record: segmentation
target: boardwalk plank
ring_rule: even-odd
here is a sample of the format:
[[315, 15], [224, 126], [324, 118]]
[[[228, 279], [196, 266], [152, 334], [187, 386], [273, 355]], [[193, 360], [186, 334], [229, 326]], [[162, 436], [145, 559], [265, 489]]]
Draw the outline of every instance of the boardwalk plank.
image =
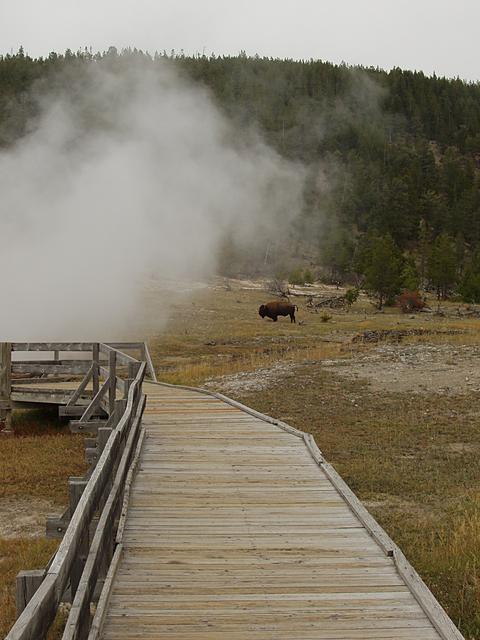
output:
[[390, 640], [437, 640], [441, 638], [393, 564], [310, 454], [304, 439], [215, 398], [183, 389], [147, 385], [148, 401], [143, 424], [147, 434], [132, 489], [122, 542], [123, 550], [112, 588], [103, 634], [105, 640], [169, 639], [176, 640]]

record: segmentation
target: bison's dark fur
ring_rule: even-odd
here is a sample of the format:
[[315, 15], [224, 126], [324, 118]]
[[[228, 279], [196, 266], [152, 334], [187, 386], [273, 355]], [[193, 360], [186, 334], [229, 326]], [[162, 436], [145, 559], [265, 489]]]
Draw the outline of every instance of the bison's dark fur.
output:
[[290, 316], [291, 322], [296, 323], [295, 315], [295, 311], [298, 307], [286, 301], [271, 301], [259, 307], [259, 314], [262, 318], [266, 317], [270, 318], [276, 323], [278, 316]]

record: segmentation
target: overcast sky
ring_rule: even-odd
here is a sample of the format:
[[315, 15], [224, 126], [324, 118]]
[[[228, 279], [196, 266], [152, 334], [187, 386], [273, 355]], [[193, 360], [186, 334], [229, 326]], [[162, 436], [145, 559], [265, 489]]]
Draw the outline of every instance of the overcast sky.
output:
[[480, 0], [289, 0], [199, 0], [0, 0], [0, 49], [2, 53], [15, 52], [21, 44], [30, 55], [45, 55], [52, 51], [62, 52], [67, 48], [75, 50], [86, 46], [98, 51], [113, 45], [119, 48], [130, 46], [154, 52], [173, 49], [193, 53], [236, 54], [242, 50], [248, 53], [275, 57], [310, 58], [388, 68], [396, 66], [476, 81], [480, 80], [480, 57], [478, 51], [480, 27]]

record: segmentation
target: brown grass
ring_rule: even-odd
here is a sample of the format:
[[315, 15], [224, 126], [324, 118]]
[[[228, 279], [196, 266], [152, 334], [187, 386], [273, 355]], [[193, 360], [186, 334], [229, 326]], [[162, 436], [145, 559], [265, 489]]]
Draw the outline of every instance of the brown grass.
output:
[[170, 324], [165, 333], [151, 342], [154, 359], [160, 379], [187, 384], [201, 384], [208, 378], [268, 366], [280, 360], [299, 363], [310, 360], [317, 363], [297, 367], [292, 375], [280, 378], [274, 388], [235, 396], [240, 400], [259, 410], [313, 433], [320, 448], [403, 550], [469, 640], [480, 638], [480, 528], [480, 432], [478, 428], [478, 398], [471, 394], [444, 396], [438, 394], [413, 396], [406, 393], [374, 393], [365, 383], [345, 380], [317, 364], [324, 358], [352, 357], [370, 349], [373, 345], [353, 345], [350, 340], [356, 334], [367, 330], [424, 328], [436, 331], [461, 330], [460, 334], [435, 334], [411, 337], [405, 342], [462, 345], [480, 344], [480, 319], [455, 317], [456, 305], [445, 304], [446, 318], [424, 313], [412, 318], [395, 308], [378, 315], [364, 299], [349, 313], [330, 311], [331, 321], [323, 323], [319, 314], [308, 313], [299, 299], [301, 325], [291, 325], [285, 319], [275, 323], [260, 320], [256, 308], [269, 297], [260, 291], [234, 291], [202, 292], [194, 301], [177, 304]]
[[[435, 334], [427, 338], [431, 343], [472, 344], [480, 342], [480, 318], [458, 318], [455, 314], [458, 304], [443, 303], [447, 318], [429, 314], [405, 315], [397, 308], [386, 309], [384, 313], [376, 313], [372, 305], [363, 298], [355, 304], [351, 312], [329, 310], [330, 322], [322, 322], [322, 312], [315, 314], [307, 310], [304, 297], [293, 299], [300, 308], [296, 318], [301, 324], [290, 324], [289, 318], [280, 318], [277, 323], [258, 317], [258, 306], [273, 296], [261, 290], [245, 290], [234, 286], [229, 292], [221, 288], [202, 290], [193, 297], [172, 296], [172, 315], [166, 328], [150, 340], [149, 345], [158, 377], [166, 382], [197, 385], [212, 377], [265, 367], [279, 360], [300, 361], [336, 357], [340, 351], [345, 355], [353, 354], [359, 347], [350, 347], [349, 340], [356, 334], [367, 330], [424, 328], [435, 331], [460, 330], [462, 335]], [[412, 342], [426, 341], [423, 336], [408, 338]]]
[[454, 621], [468, 640], [477, 640], [480, 636], [480, 569], [479, 565], [480, 551], [480, 500], [477, 494], [472, 503], [460, 493], [456, 495], [457, 505], [450, 491], [442, 508], [439, 504], [435, 506], [420, 503], [399, 504], [397, 508], [388, 505], [388, 500], [383, 506], [368, 507], [399, 545]]
[[331, 323], [321, 323], [320, 314], [300, 312], [299, 319], [303, 324], [291, 324], [289, 318], [280, 318], [277, 323], [260, 319], [257, 308], [269, 295], [258, 291], [236, 290], [229, 291], [219, 290], [203, 292], [197, 295], [193, 301], [178, 301], [174, 306], [174, 312], [169, 324], [162, 333], [151, 340], [149, 344], [158, 377], [166, 382], [182, 384], [200, 384], [209, 378], [242, 371], [249, 371], [268, 366], [280, 360], [296, 362], [308, 359], [321, 359], [339, 354], [339, 347], [334, 334], [341, 329], [342, 333], [354, 327], [354, 319], [347, 314], [338, 314]]
[[15, 619], [15, 594], [13, 586], [18, 572], [27, 568], [31, 569], [44, 567], [58, 546], [58, 541], [54, 540], [28, 538], [8, 540], [0, 539], [0, 637], [4, 637]]
[[275, 347], [263, 353], [259, 350], [255, 350], [250, 354], [239, 356], [218, 356], [222, 359], [218, 363], [212, 358], [207, 359], [203, 362], [200, 361], [178, 365], [172, 370], [161, 376], [162, 381], [174, 384], [200, 385], [210, 378], [242, 372], [254, 371], [261, 368], [272, 366], [280, 360], [293, 363], [308, 360], [319, 360], [336, 357], [340, 355], [339, 345], [324, 343], [317, 347], [310, 346], [285, 348]]
[[35, 412], [33, 416], [28, 411], [14, 415], [13, 425], [15, 437], [4, 437], [0, 442], [0, 497], [11, 496], [40, 497], [59, 502], [67, 500], [67, 479], [69, 475], [82, 475], [85, 471], [83, 437], [72, 434], [49, 414]]
[[[13, 425], [15, 432], [15, 437], [1, 437], [0, 442], [0, 497], [44, 498], [56, 503], [67, 503], [67, 480], [70, 475], [82, 475], [85, 471], [83, 437], [71, 434], [57, 419], [55, 413], [42, 411], [24, 411], [13, 414]], [[21, 570], [43, 568], [58, 546], [58, 541], [41, 538], [26, 538], [4, 539], [0, 538], [0, 637], [5, 636], [15, 619], [15, 576]], [[58, 624], [57, 629], [53, 629], [49, 639], [58, 637]]]
[[268, 414], [285, 419], [294, 426], [313, 433], [321, 449], [417, 568], [454, 620], [469, 638], [480, 638], [480, 619], [478, 613], [480, 598], [480, 530], [480, 469], [478, 462], [480, 439], [477, 416], [470, 411], [472, 400], [468, 397], [417, 396], [413, 398], [408, 394], [376, 394], [359, 382], [348, 382], [314, 366], [304, 366], [289, 378], [280, 380], [274, 389], [241, 396], [242, 401]]

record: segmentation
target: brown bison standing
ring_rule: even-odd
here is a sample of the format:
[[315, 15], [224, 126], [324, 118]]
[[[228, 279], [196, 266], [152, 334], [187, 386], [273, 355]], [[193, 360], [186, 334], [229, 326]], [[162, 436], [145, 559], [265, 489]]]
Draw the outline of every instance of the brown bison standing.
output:
[[298, 310], [298, 307], [286, 301], [271, 301], [259, 307], [259, 315], [263, 318], [267, 317], [272, 319], [276, 323], [278, 316], [290, 316], [291, 322], [296, 323], [295, 314], [295, 310]]

